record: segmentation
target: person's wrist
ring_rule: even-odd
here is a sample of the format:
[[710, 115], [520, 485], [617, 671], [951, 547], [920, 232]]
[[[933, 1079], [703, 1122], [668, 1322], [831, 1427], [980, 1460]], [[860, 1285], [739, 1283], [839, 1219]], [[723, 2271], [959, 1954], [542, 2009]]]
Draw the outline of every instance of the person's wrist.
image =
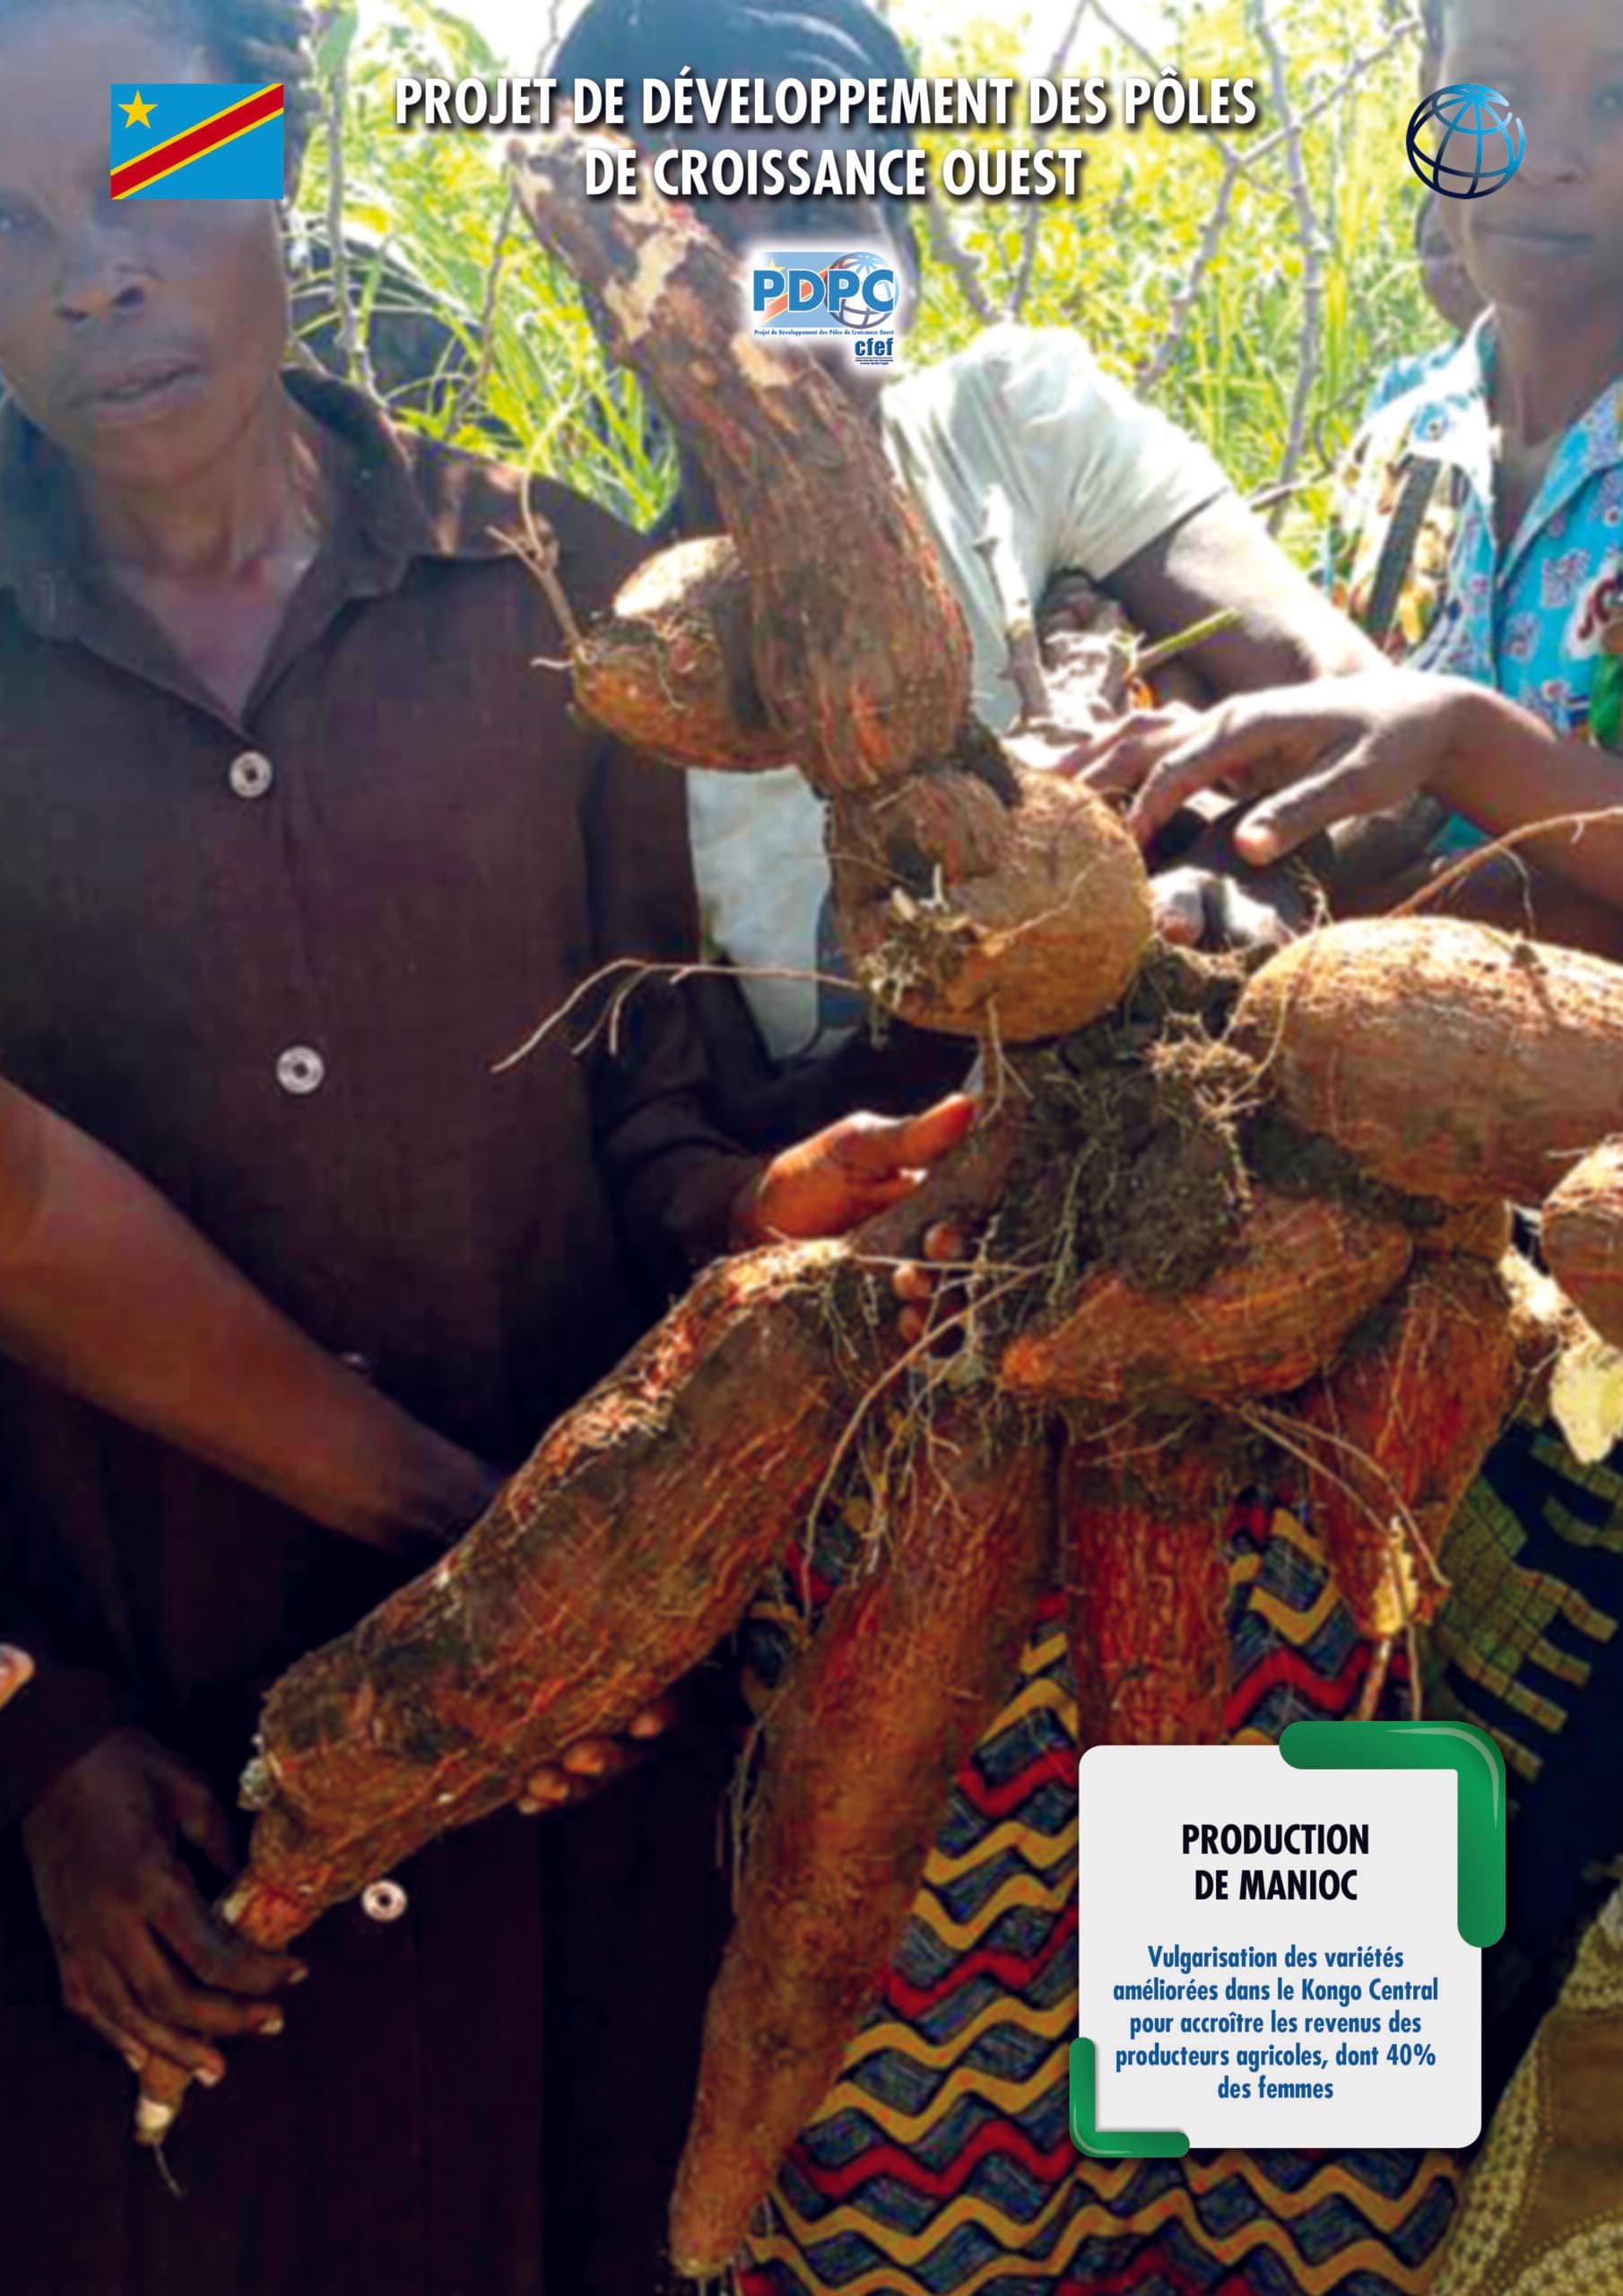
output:
[[112, 1726], [44, 1779], [26, 1807], [19, 1812], [19, 1827], [25, 1850], [47, 1838], [65, 1813], [71, 1817], [88, 1785], [92, 1786], [109, 1763], [131, 1755], [140, 1755], [152, 1742], [138, 1724], [127, 1723]]
[[1480, 774], [1484, 750], [1493, 744], [1501, 724], [1500, 697], [1491, 689], [1459, 677], [1438, 681], [1446, 690], [1442, 703], [1436, 765], [1420, 786], [1454, 813], [1468, 811], [1470, 781]]

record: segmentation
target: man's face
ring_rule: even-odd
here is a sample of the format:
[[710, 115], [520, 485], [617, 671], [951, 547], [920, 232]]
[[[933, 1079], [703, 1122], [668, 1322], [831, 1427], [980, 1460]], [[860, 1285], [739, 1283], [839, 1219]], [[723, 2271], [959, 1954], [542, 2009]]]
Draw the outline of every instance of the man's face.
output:
[[1450, 0], [1442, 54], [1427, 59], [1430, 87], [1477, 81], [1502, 91], [1524, 125], [1527, 152], [1514, 179], [1482, 199], [1441, 201], [1448, 233], [1479, 290], [1500, 308], [1549, 317], [1609, 309], [1623, 323], [1623, 17], [1615, 0]]
[[[805, 212], [813, 203], [785, 204], [755, 236], [762, 248], [803, 246], [872, 252], [884, 259], [895, 274], [895, 315], [884, 323], [886, 331], [897, 334], [907, 325], [912, 285], [907, 263], [872, 203], [823, 203], [816, 205], [809, 221]], [[815, 339], [805, 346], [805, 352], [855, 404], [865, 408], [875, 402], [892, 371], [887, 364], [862, 364], [855, 358], [851, 341], [830, 338]], [[729, 219], [725, 236], [742, 259], [749, 242], [737, 239], [735, 228]]]
[[[751, 248], [803, 246], [869, 251], [886, 257], [897, 277], [897, 325], [906, 327], [913, 289], [912, 267], [893, 238], [877, 201], [811, 198], [751, 199], [742, 196], [695, 202], [695, 213], [742, 264]], [[827, 340], [807, 344], [806, 352], [851, 399], [864, 404], [876, 396], [889, 377], [884, 366], [859, 367], [846, 344]], [[698, 129], [683, 140], [706, 151], [772, 142], [776, 130], [747, 129], [721, 134]], [[798, 137], [799, 146], [813, 152], [842, 149], [846, 141], [837, 128], [810, 129]]]
[[[796, 246], [870, 251], [888, 256], [898, 282], [897, 320], [905, 326], [913, 285], [913, 270], [893, 239], [879, 201], [828, 197], [751, 197], [741, 194], [731, 197], [695, 196], [689, 202], [695, 215], [742, 265], [751, 249]], [[644, 143], [650, 160], [662, 146], [677, 146], [703, 154], [708, 163], [721, 152], [759, 151], [784, 144], [782, 130], [768, 126], [699, 126], [649, 134]], [[888, 378], [885, 367], [858, 367], [846, 344], [830, 340], [806, 344], [803, 354], [821, 368], [848, 397], [864, 405], [875, 397]], [[822, 153], [861, 148], [864, 139], [831, 121], [794, 130], [794, 145], [811, 153], [813, 168]]]
[[0, 33], [0, 377], [27, 415], [75, 461], [116, 482], [171, 485], [213, 462], [230, 446], [275, 378], [287, 340], [286, 290], [273, 208], [268, 202], [112, 199], [109, 188], [109, 86], [114, 80], [152, 84], [218, 80], [221, 71], [207, 55], [144, 29], [133, 13], [98, 0]]

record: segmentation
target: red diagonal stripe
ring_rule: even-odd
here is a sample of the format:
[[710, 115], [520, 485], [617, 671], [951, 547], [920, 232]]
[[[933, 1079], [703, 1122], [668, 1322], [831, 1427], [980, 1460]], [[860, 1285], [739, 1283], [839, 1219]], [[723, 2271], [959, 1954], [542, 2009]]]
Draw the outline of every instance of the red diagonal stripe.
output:
[[[785, 291], [771, 300], [765, 308], [762, 316], [764, 319], [770, 319], [782, 314], [788, 307], [788, 293]], [[832, 268], [831, 265], [824, 266], [823, 270], [815, 275], [822, 280], [826, 290], [829, 271]]]
[[251, 127], [283, 114], [285, 102], [285, 84], [276, 83], [247, 99], [219, 116], [158, 146], [154, 150], [112, 170], [110, 182], [113, 197], [123, 197], [187, 162], [204, 155]]

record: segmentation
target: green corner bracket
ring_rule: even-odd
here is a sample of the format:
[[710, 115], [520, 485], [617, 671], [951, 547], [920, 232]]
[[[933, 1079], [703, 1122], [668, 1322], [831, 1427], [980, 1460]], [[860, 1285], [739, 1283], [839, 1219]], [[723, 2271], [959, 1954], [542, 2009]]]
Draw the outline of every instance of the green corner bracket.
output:
[[[1472, 1726], [1453, 1723], [1302, 1720], [1285, 1728], [1279, 1750], [1290, 1767], [1306, 1770], [1452, 1770], [1458, 1780], [1458, 1926], [1466, 1944], [1483, 1949], [1499, 1942], [1506, 1922], [1506, 1779], [1502, 1752], [1489, 1735]], [[1189, 2151], [1188, 2138], [1179, 2131], [1101, 2131], [1097, 2126], [1097, 2054], [1094, 2041], [1081, 2036], [1072, 2045], [1070, 2057], [1070, 2116], [1072, 2141], [1081, 2152], [1098, 2158], [1178, 2158]]]
[[1083, 2036], [1072, 2044], [1070, 2057], [1070, 2112], [1072, 2141], [1081, 2152], [1098, 2158], [1178, 2158], [1189, 2152], [1189, 2139], [1180, 2131], [1104, 2132], [1096, 2127], [1096, 2050], [1094, 2042]]
[[1294, 1769], [1317, 1770], [1452, 1770], [1458, 1779], [1458, 1926], [1466, 1944], [1483, 1949], [1499, 1942], [1506, 1926], [1506, 1779], [1502, 1752], [1488, 1734], [1470, 1725], [1439, 1722], [1303, 1721], [1289, 1724], [1280, 1739], [1280, 1752]]

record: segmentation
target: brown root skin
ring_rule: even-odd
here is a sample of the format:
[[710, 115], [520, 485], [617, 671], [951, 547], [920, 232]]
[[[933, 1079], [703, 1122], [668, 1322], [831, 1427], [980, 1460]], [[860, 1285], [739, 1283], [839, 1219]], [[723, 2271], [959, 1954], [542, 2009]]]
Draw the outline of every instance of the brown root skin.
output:
[[982, 776], [954, 771], [916, 777], [876, 798], [841, 797], [831, 809], [829, 841], [838, 926], [861, 982], [880, 1001], [915, 1026], [1020, 1044], [1069, 1033], [1107, 1013], [1121, 1000], [1150, 944], [1153, 928], [1148, 878], [1136, 847], [1115, 813], [1073, 782], [1009, 761], [1019, 803], [1007, 804]]
[[1587, 1323], [1553, 1280], [1515, 1250], [1499, 1264], [1499, 1274], [1506, 1290], [1518, 1386], [1515, 1402], [1515, 1414], [1537, 1425], [1549, 1416], [1553, 1379], [1558, 1367], [1567, 1353], [1593, 1343]]
[[1019, 1153], [1020, 1117], [1015, 1108], [986, 1115], [916, 1194], [842, 1241], [771, 1248], [716, 1265], [613, 1373], [554, 1426], [478, 1525], [433, 1570], [398, 1591], [348, 1634], [299, 1662], [269, 1694], [252, 1779], [257, 1815], [247, 1870], [231, 1892], [230, 1918], [259, 1944], [282, 1943], [435, 1836], [512, 1800], [525, 1775], [580, 1736], [614, 1732], [710, 1650], [742, 1611], [767, 1561], [809, 1502], [847, 1424], [854, 1399], [901, 1349], [889, 1319], [870, 1325], [856, 1292], [887, 1286], [887, 1261], [919, 1254], [924, 1231], [940, 1220], [975, 1227], [989, 1214]]
[[[753, 338], [742, 318], [735, 260], [686, 210], [646, 187], [636, 203], [586, 196], [585, 158], [591, 139], [568, 126], [514, 150], [517, 196], [536, 234], [570, 265], [606, 313], [613, 352], [639, 372], [705, 465], [751, 579], [751, 668], [766, 714], [794, 762], [825, 792], [892, 785], [922, 764], [949, 756], [970, 706], [970, 652], [966, 625], [921, 517], [891, 474], [877, 430], [808, 357], [785, 358]], [[829, 505], [832, 488], [841, 509], [861, 505], [860, 543]]]
[[298, 1663], [273, 1689], [263, 1713], [250, 1866], [233, 1897], [233, 1918], [289, 1935], [444, 1831], [511, 1801], [525, 1776], [580, 1737], [621, 1732], [642, 1707], [704, 1657], [742, 1613], [768, 1561], [816, 1489], [865, 1367], [838, 1360], [825, 1318], [829, 1288], [850, 1261], [846, 1246], [782, 1247], [717, 1265], [622, 1365], [558, 1423], [464, 1541], [432, 1570], [395, 1593], [349, 1633]]
[[752, 1823], [737, 1921], [707, 2008], [699, 2095], [672, 2206], [671, 2245], [677, 2271], [698, 2279], [719, 2274], [737, 2253], [788, 2146], [820, 2105], [905, 1926], [954, 1775], [1007, 1692], [1033, 1612], [1054, 1571], [1052, 1467], [1046, 1443], [1029, 1439], [991, 1450], [969, 1407], [936, 1413], [907, 1492], [897, 1497], [892, 1549], [886, 1570], [845, 1587], [768, 1716], [762, 1801]]
[[681, 542], [650, 557], [622, 586], [611, 610], [591, 625], [570, 656], [575, 700], [588, 716], [629, 745], [679, 767], [748, 771], [767, 770], [794, 762], [781, 735], [768, 721], [750, 666], [751, 600], [749, 574], [730, 536], [707, 536]]
[[[900, 1346], [888, 1323], [870, 1328], [855, 1289], [885, 1283], [890, 1260], [920, 1254], [924, 1231], [941, 1220], [972, 1226], [988, 1216], [1020, 1152], [1018, 1114], [988, 1114], [916, 1194], [841, 1242], [774, 1247], [716, 1265], [623, 1363], [555, 1426], [464, 1541], [430, 1572], [400, 1589], [349, 1633], [298, 1663], [270, 1692], [250, 1780], [256, 1819], [248, 1867], [230, 1894], [230, 1918], [257, 1944], [280, 1944], [433, 1837], [513, 1799], [525, 1776], [579, 1736], [615, 1731], [709, 1650], [744, 1608], [766, 1561], [819, 1485], [855, 1399]], [[760, 1396], [782, 1396], [762, 1421]]]
[[[486, 1749], [490, 1777], [471, 1796], [424, 1802], [430, 1780], [386, 1764], [381, 1782], [401, 1799], [387, 1825], [378, 1825], [367, 1761], [359, 1786], [343, 1771], [324, 1775], [319, 1732], [316, 1748], [300, 1763], [298, 1808], [281, 1808], [267, 1759], [250, 1765], [255, 1805], [272, 1796], [256, 1824], [247, 1867], [221, 1902], [220, 1913], [253, 1944], [275, 1951], [299, 1935], [325, 1906], [390, 1870], [408, 1839], [418, 1842], [511, 1798], [533, 1763], [499, 1742]], [[921, 1253], [924, 1234], [939, 1221], [975, 1229], [994, 1208], [1019, 1155], [1020, 1126], [1011, 1108], [986, 1114], [958, 1150], [938, 1165], [915, 1196], [866, 1223], [847, 1244], [788, 1247], [723, 1265], [697, 1286], [699, 1300], [748, 1313], [761, 1284], [761, 1272], [803, 1271], [821, 1300], [830, 1300], [850, 1331], [865, 1327], [849, 1296], [852, 1285], [883, 1282], [888, 1261]], [[846, 1422], [846, 1387], [838, 1384], [839, 1405], [827, 1409], [834, 1350], [825, 1332], [815, 1345], [792, 1309], [790, 1330], [755, 1333], [771, 1347], [777, 1370], [795, 1393], [797, 1353], [812, 1365], [819, 1399], [808, 1414], [803, 1397], [798, 1404], [793, 1474], [781, 1457], [772, 1464], [784, 1479], [777, 1493], [755, 1490], [728, 1501], [733, 1537], [742, 1537], [742, 1552], [721, 1558], [720, 1577], [749, 1599], [764, 1551], [775, 1552], [796, 1506], [803, 1507]], [[533, 1535], [547, 1510], [536, 1484], [543, 1458], [551, 1471], [581, 1465], [600, 1441], [612, 1448], [624, 1431], [633, 1452], [657, 1437], [660, 1406], [633, 1383], [654, 1367], [675, 1325], [684, 1361], [707, 1344], [706, 1334], [691, 1324], [693, 1296], [578, 1408], [586, 1421], [566, 1419], [546, 1438], [522, 1477]], [[412, 1639], [432, 1605], [429, 1581], [395, 1596], [390, 1626], [377, 1613], [356, 1631], [385, 1646], [386, 1668], [395, 1687], [427, 1684], [438, 1661], [434, 1646]], [[190, 2075], [154, 2057], [141, 2075], [137, 2144], [161, 2144], [184, 2099]], [[346, 1637], [292, 1671], [312, 1687], [316, 1709], [330, 1718], [334, 1676], [354, 1687], [359, 1670], [353, 1637]], [[504, 1568], [515, 1513], [509, 1488], [467, 1538], [482, 1537], [489, 1567]], [[737, 1423], [725, 1426], [728, 1472], [742, 1455], [735, 1437], [758, 1421], [754, 1396], [741, 1396], [729, 1378]], [[531, 1691], [595, 1696], [591, 1682], [558, 1683], [549, 1651]], [[638, 1618], [647, 1628], [660, 1560], [655, 1552], [634, 1594]], [[579, 1549], [570, 1531], [567, 1472], [556, 1494], [565, 1520], [555, 1561], [561, 1564]], [[547, 1556], [544, 1575], [568, 1605], [594, 1598], [586, 1587], [555, 1584], [568, 1574]], [[304, 1694], [289, 1676], [272, 1693], [298, 1709]], [[657, 1513], [639, 1524], [633, 1506], [626, 1526], [632, 1538], [659, 1527]], [[690, 1641], [691, 1613], [679, 1620], [671, 1658], [681, 1672], [674, 1645]], [[604, 1402], [633, 1380], [629, 1413]], [[845, 1361], [846, 1378], [862, 1376], [861, 1342], [855, 1358]], [[577, 1734], [552, 1726], [546, 1741], [562, 1743]], [[512, 1620], [517, 1596], [498, 1605]], [[396, 1649], [388, 1648], [397, 1627], [406, 1637]], [[717, 1613], [738, 1606], [730, 1593]]]
[[1434, 1615], [1445, 1589], [1434, 1561], [1455, 1510], [1513, 1407], [1519, 1378], [1509, 1292], [1498, 1271], [1483, 1258], [1458, 1256], [1419, 1258], [1400, 1292], [1352, 1342], [1334, 1368], [1293, 1397], [1285, 1410], [1302, 1433], [1298, 1458], [1307, 1454], [1306, 1492], [1333, 1576], [1362, 1635], [1379, 1643]]
[[1167, 1405], [1182, 1396], [1225, 1405], [1290, 1391], [1331, 1361], [1357, 1325], [1401, 1281], [1412, 1253], [1409, 1230], [1325, 1198], [1287, 1199], [1258, 1187], [1234, 1251], [1215, 1276], [1196, 1291], [1173, 1295], [1146, 1293], [1109, 1271], [1085, 1280], [1072, 1305], [1052, 1321], [1016, 1335], [1003, 1353], [997, 1376], [1003, 1389], [1025, 1398], [1071, 1399]]
[[[526, 148], [516, 182], [532, 225], [569, 263], [610, 315], [618, 353], [640, 370], [707, 465], [749, 584], [741, 600], [725, 545], [660, 561], [622, 591], [611, 623], [580, 647], [577, 689], [584, 708], [663, 756], [725, 767], [792, 760], [836, 805], [829, 831], [841, 930], [860, 980], [879, 1001], [916, 1025], [1018, 1044], [1064, 1033], [1107, 1012], [1124, 992], [1151, 935], [1149, 883], [1135, 846], [1109, 811], [1060, 778], [999, 763], [994, 778], [952, 769], [969, 735], [969, 648], [962, 616], [919, 515], [890, 474], [877, 430], [812, 362], [777, 356], [741, 325], [733, 259], [684, 211], [647, 194], [634, 204], [585, 196], [585, 140], [568, 127]], [[841, 502], [864, 505], [860, 548], [829, 507], [837, 477]]]
[[1441, 918], [1348, 922], [1305, 937], [1274, 957], [1249, 984], [1234, 1021], [1234, 1040], [1261, 1063], [1284, 1111], [1304, 1127], [1326, 1134], [1351, 1152], [1374, 1178], [1449, 1202], [1540, 1202], [1581, 1154], [1623, 1126], [1623, 968], [1578, 952], [1515, 939], [1487, 927]]
[[1450, 1207], [1436, 1224], [1414, 1229], [1417, 1255], [1423, 1257], [1446, 1257], [1456, 1255], [1484, 1260], [1497, 1266], [1513, 1248], [1514, 1219], [1510, 1205], [1496, 1201]]
[[1623, 1348], [1623, 1138], [1603, 1144], [1578, 1164], [1552, 1193], [1544, 1205], [1541, 1231], [1544, 1256], [1552, 1275], [1595, 1332], [1612, 1346]]
[[1072, 1448], [1066, 1455], [1061, 1480], [1061, 1535], [1070, 1542], [1072, 1630], [1081, 1745], [1220, 1744], [1229, 1665], [1227, 1618], [1226, 1483], [1208, 1439], [1211, 1431], [1197, 1423], [1170, 1436], [1165, 1446], [1108, 1461]]

